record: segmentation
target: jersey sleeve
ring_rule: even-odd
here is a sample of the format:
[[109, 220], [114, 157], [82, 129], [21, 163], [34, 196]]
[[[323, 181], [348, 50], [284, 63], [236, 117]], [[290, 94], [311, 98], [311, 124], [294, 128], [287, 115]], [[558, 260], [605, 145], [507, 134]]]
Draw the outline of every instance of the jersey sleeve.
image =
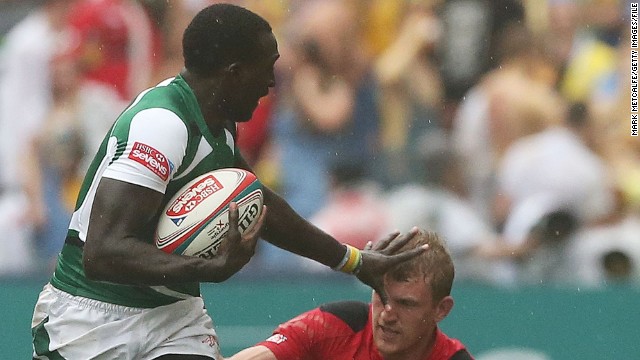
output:
[[301, 360], [324, 359], [326, 354], [334, 354], [336, 350], [345, 346], [338, 340], [352, 333], [348, 325], [343, 322], [334, 315], [323, 311], [318, 308], [302, 314], [279, 326], [268, 339], [258, 344], [267, 347], [275, 356], [279, 360]]
[[186, 126], [176, 114], [166, 109], [154, 108], [143, 110], [134, 115], [130, 122], [116, 123], [109, 141], [110, 161], [102, 176], [150, 188], [163, 194], [175, 170], [179, 168], [185, 155], [188, 141], [188, 132]]
[[322, 313], [318, 308], [314, 310], [304, 313], [278, 326], [270, 337], [264, 341], [258, 344], [266, 347], [271, 350], [278, 360], [299, 359], [309, 359], [308, 355], [313, 346], [314, 337], [311, 334], [319, 335], [323, 325]]
[[[347, 302], [338, 302], [325, 305], [300, 315], [279, 326], [268, 339], [258, 344], [267, 347], [275, 356], [279, 360], [292, 360], [333, 359], [351, 358], [353, 351], [345, 348], [351, 346], [349, 342], [357, 332], [361, 330], [367, 322], [368, 316], [368, 307], [365, 303]], [[351, 354], [346, 357], [345, 352]]]

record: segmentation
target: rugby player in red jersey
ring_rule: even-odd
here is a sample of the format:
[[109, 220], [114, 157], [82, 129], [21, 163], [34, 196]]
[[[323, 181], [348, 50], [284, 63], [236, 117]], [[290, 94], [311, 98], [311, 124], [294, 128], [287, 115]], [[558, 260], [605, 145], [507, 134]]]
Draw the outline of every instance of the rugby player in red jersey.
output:
[[[386, 307], [374, 291], [371, 304], [352, 301], [329, 303], [302, 314], [280, 325], [268, 339], [238, 353], [226, 360], [442, 360], [468, 360], [473, 358], [461, 342], [444, 334], [437, 325], [448, 315], [455, 303], [450, 293], [454, 277], [454, 265], [443, 241], [436, 233], [420, 230], [405, 247], [411, 249], [428, 243], [430, 249], [417, 257], [396, 267], [385, 275], [384, 283], [389, 302]], [[375, 248], [386, 246], [382, 243]]]

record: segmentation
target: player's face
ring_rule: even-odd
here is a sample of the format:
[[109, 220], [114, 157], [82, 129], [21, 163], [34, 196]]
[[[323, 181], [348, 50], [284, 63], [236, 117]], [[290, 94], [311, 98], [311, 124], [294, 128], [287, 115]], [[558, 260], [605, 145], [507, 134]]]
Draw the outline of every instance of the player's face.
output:
[[273, 34], [269, 32], [261, 35], [259, 41], [262, 55], [252, 61], [239, 63], [237, 70], [237, 78], [235, 79], [234, 90], [229, 98], [228, 110], [232, 113], [228, 115], [235, 121], [242, 122], [250, 120], [257, 106], [260, 99], [268, 94], [270, 88], [275, 86], [274, 66], [276, 61], [279, 57], [276, 40]]
[[380, 353], [386, 360], [395, 359], [420, 359], [425, 357], [434, 340], [437, 323], [447, 315], [453, 303], [452, 297], [446, 297], [439, 302], [433, 301], [431, 289], [425, 280], [421, 278], [408, 281], [395, 281], [388, 278], [384, 281], [389, 300], [390, 310], [385, 310], [379, 296], [374, 292], [372, 301], [373, 307], [372, 321], [373, 339], [375, 344]]

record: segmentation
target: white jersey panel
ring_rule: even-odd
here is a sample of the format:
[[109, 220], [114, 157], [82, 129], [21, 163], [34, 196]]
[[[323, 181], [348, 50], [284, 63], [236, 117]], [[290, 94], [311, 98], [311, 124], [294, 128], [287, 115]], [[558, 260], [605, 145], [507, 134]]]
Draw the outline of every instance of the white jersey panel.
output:
[[179, 179], [190, 175], [191, 171], [207, 156], [214, 150], [204, 137], [202, 137], [199, 143], [193, 160], [189, 166], [180, 174], [174, 177], [173, 179]]
[[103, 177], [111, 178], [146, 187], [164, 193], [167, 185], [173, 173], [181, 164], [186, 152], [188, 133], [186, 126], [176, 114], [166, 109], [154, 108], [141, 111], [132, 118], [126, 146], [123, 153], [118, 157], [105, 169]]
[[100, 177], [104, 172], [115, 152], [117, 145], [117, 139], [113, 137], [109, 139], [107, 147], [107, 155], [102, 160], [91, 182], [91, 185], [84, 200], [80, 206], [72, 215], [69, 228], [70, 230], [74, 230], [78, 232], [78, 236], [81, 241], [86, 241], [89, 220]]

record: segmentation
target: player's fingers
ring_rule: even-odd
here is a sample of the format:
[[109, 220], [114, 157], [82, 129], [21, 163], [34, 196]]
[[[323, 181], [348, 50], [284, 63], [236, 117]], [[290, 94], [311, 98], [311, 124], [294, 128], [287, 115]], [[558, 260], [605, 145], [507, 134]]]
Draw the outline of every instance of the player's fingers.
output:
[[262, 211], [253, 227], [247, 230], [243, 235], [243, 246], [247, 254], [249, 254], [249, 257], [252, 257], [255, 253], [256, 246], [260, 236], [261, 229], [265, 221], [267, 211], [266, 206], [263, 205]]
[[396, 265], [403, 262], [411, 259], [421, 254], [428, 249], [428, 244], [421, 245], [422, 246], [393, 255], [389, 256], [386, 265], [387, 269], [391, 268]]
[[379, 251], [383, 251], [388, 245], [391, 242], [401, 233], [397, 230], [396, 230], [377, 242], [373, 248], [373, 250]]
[[391, 241], [387, 246], [385, 250], [385, 254], [394, 254], [412, 239], [413, 237], [417, 235], [419, 231], [417, 227], [413, 227], [408, 233], [398, 236]]
[[237, 226], [238, 220], [238, 211], [237, 206], [233, 201], [229, 205], [229, 228], [226, 234], [226, 240], [221, 242], [217, 251], [218, 254], [223, 254], [227, 253], [231, 249], [237, 247], [237, 244], [241, 242], [241, 237]]
[[263, 205], [261, 213], [258, 218], [254, 226], [245, 233], [244, 237], [258, 238], [264, 224], [266, 220], [267, 209], [266, 205]]
[[382, 303], [386, 306], [388, 302], [388, 297], [384, 288], [384, 286], [382, 282], [375, 287], [374, 286], [374, 290], [378, 296], [379, 296]]
[[368, 241], [364, 247], [363, 249], [366, 250], [370, 250], [373, 248], [373, 244], [372, 241]]
[[230, 202], [229, 205], [229, 230], [228, 234], [230, 237], [239, 234], [238, 224], [239, 212], [238, 207], [236, 202]]

